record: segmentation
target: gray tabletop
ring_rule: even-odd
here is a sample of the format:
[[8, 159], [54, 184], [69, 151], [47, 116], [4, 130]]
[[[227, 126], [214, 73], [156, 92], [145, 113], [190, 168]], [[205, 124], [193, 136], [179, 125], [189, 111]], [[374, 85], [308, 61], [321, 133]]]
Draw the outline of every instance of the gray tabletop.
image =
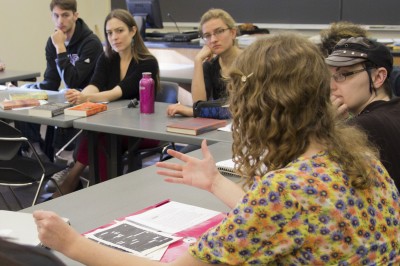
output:
[[167, 132], [166, 129], [167, 125], [176, 122], [187, 119], [187, 117], [168, 117], [166, 114], [166, 109], [169, 104], [156, 102], [154, 114], [140, 114], [139, 108], [119, 108], [89, 117], [75, 120], [72, 124], [75, 128], [99, 132], [135, 137], [155, 139], [174, 142], [199, 145], [203, 139], [207, 139], [209, 143], [223, 142], [232, 143], [232, 134], [229, 132], [219, 131], [215, 130], [196, 136], [187, 135]]
[[[155, 102], [155, 114], [140, 114], [139, 108], [127, 108], [126, 101], [118, 101], [110, 104], [117, 105], [122, 103], [123, 107], [111, 109], [105, 112], [100, 113], [93, 116], [75, 120], [73, 123], [74, 128], [88, 130], [89, 144], [89, 164], [94, 167], [89, 167], [90, 184], [98, 183], [99, 178], [97, 157], [95, 156], [97, 147], [96, 142], [96, 132], [110, 133], [110, 148], [117, 144], [116, 135], [128, 136], [139, 138], [146, 138], [172, 142], [199, 145], [203, 139], [207, 139], [209, 144], [220, 142], [232, 143], [232, 136], [231, 132], [219, 131], [215, 130], [196, 136], [187, 135], [168, 132], [165, 130], [168, 124], [187, 119], [187, 117], [168, 117], [166, 114], [168, 103]], [[121, 171], [119, 160], [119, 151], [112, 149], [109, 156], [108, 165], [109, 177], [113, 178], [119, 175]]]
[[[29, 122], [59, 127], [68, 128], [73, 126], [73, 121], [81, 117], [75, 116], [68, 116], [64, 115], [64, 114], [49, 118], [44, 117], [30, 116], [28, 109], [12, 110], [4, 110], [0, 108], [0, 118]], [[12, 87], [8, 89], [0, 91], [0, 102], [7, 98], [8, 100], [10, 93], [19, 93], [34, 92], [38, 90], [32, 89], [24, 89], [17, 87]], [[46, 91], [48, 95], [48, 102], [65, 102], [64, 92], [54, 91]], [[108, 110], [111, 110], [126, 107], [129, 101], [117, 101], [107, 104]]]
[[[78, 232], [83, 233], [108, 223], [117, 218], [126, 216], [148, 206], [152, 205], [163, 200], [168, 199], [224, 212], [230, 209], [211, 194], [202, 190], [187, 186], [167, 183], [163, 181], [163, 177], [156, 174], [157, 167], [151, 166], [146, 168], [127, 174], [93, 186], [38, 205], [22, 210], [22, 212], [32, 213], [35, 210], [41, 209], [54, 211], [61, 215], [70, 219], [71, 224]], [[216, 143], [209, 147], [216, 161], [224, 160], [231, 158], [231, 144], [225, 143]], [[68, 265], [81, 265], [72, 261], [57, 253]], [[197, 150], [189, 154], [201, 158], [201, 151]], [[231, 179], [239, 181], [238, 177]]]
[[26, 80], [29, 79], [33, 79], [40, 76], [40, 72], [24, 71], [19, 71], [9, 70], [7, 69], [3, 71], [0, 71], [0, 84], [3, 84], [7, 82], [18, 81]]

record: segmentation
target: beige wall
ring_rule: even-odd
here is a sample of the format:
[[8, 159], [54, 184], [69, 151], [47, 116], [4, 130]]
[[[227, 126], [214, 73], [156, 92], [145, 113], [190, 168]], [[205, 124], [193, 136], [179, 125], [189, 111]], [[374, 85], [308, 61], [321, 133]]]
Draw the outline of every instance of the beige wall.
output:
[[[0, 0], [0, 60], [4, 61], [8, 69], [19, 70], [39, 71], [43, 75], [46, 65], [44, 50], [47, 39], [54, 29], [54, 25], [51, 19], [51, 14], [49, 8], [50, 0]], [[103, 23], [105, 17], [111, 9], [111, 0], [77, 0], [80, 17], [84, 19], [91, 29], [99, 34], [100, 39], [104, 41], [103, 30]], [[317, 35], [321, 29], [329, 25], [311, 25], [315, 28], [310, 28], [310, 25], [298, 25], [260, 24], [259, 27], [269, 28], [273, 34], [282, 31], [293, 30], [309, 36]], [[380, 38], [398, 38], [400, 31], [396, 29], [394, 30], [377, 30], [371, 31], [371, 37]], [[198, 26], [198, 22], [191, 23], [180, 23], [182, 29], [186, 28], [191, 30], [194, 26]], [[164, 22], [165, 31], [175, 31], [175, 25], [172, 23]]]
[[[0, 0], [0, 59], [5, 62], [8, 69], [17, 70], [25, 70], [40, 71], [42, 76], [46, 67], [45, 54], [45, 45], [48, 38], [54, 29], [54, 25], [51, 19], [51, 13], [49, 9], [50, 0]], [[80, 15], [94, 32], [97, 26], [100, 35], [100, 39], [104, 41], [103, 30], [103, 22], [111, 7], [110, 0], [78, 0], [78, 11]]]

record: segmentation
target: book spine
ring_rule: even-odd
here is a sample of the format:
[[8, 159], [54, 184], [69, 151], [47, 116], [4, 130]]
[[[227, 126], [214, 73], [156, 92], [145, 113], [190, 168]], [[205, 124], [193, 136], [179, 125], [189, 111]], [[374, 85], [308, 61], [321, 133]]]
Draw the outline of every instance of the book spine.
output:
[[52, 116], [56, 116], [60, 115], [64, 113], [64, 109], [66, 108], [62, 108], [60, 109], [54, 110], [50, 113], [52, 113]]
[[34, 99], [29, 99], [27, 100], [14, 100], [5, 102], [4, 101], [2, 106], [4, 110], [10, 110], [16, 108], [28, 107], [35, 106], [39, 106], [40, 104], [40, 102], [38, 100]]
[[225, 125], [226, 124], [223, 123], [219, 124], [213, 125], [203, 128], [199, 128], [201, 129], [196, 130], [196, 135], [201, 135], [199, 134], [205, 133], [209, 131], [215, 130]]
[[106, 110], [107, 110], [107, 106], [105, 104], [104, 106], [100, 106], [91, 108], [86, 112], [87, 116], [90, 116]]

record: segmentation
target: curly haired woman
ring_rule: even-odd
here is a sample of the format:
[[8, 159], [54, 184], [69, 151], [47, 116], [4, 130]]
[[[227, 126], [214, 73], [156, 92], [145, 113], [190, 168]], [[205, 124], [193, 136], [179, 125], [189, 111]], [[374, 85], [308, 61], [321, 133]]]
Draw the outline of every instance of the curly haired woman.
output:
[[[199, 159], [171, 150], [170, 154], [183, 162], [181, 163], [160, 162], [158, 166], [166, 169], [157, 172], [167, 177], [166, 182], [191, 185], [211, 192], [232, 208], [224, 220], [206, 233], [171, 265], [207, 265], [211, 264], [232, 265], [397, 265], [400, 261], [400, 212], [399, 193], [387, 172], [377, 158], [374, 149], [370, 148], [363, 133], [336, 120], [330, 100], [330, 75], [323, 59], [315, 45], [296, 35], [283, 35], [257, 41], [245, 50], [234, 63], [229, 75], [230, 106], [233, 117], [233, 156], [238, 172], [245, 176], [246, 189], [220, 175], [204, 140], [202, 145], [203, 159]], [[39, 228], [39, 237], [43, 243], [85, 264], [98, 265], [129, 265], [157, 265], [161, 263], [140, 258], [101, 246], [81, 236], [66, 225], [55, 214], [47, 212], [35, 212], [34, 216]]]

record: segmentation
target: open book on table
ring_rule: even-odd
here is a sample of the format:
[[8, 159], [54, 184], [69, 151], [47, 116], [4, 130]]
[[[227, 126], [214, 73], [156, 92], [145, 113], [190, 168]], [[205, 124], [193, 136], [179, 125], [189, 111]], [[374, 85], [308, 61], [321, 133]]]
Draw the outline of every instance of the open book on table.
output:
[[218, 224], [226, 215], [212, 210], [168, 200], [167, 200], [141, 210], [133, 214], [118, 219], [109, 224], [84, 234], [87, 237], [99, 243], [107, 245], [155, 260], [159, 260], [165, 262], [173, 261], [187, 250], [188, 246], [195, 241], [206, 231], [210, 228]]

